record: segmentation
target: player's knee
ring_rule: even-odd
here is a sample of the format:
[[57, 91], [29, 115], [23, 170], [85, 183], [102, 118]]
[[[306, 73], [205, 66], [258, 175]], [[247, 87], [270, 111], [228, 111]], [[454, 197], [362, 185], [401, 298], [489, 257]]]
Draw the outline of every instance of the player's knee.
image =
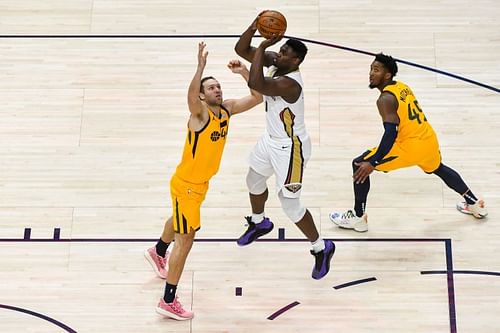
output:
[[438, 176], [443, 173], [443, 172], [447, 167], [441, 163], [440, 163], [438, 167], [438, 168], [431, 172], [428, 173], [432, 173], [438, 175]]
[[250, 167], [246, 177], [246, 181], [247, 187], [250, 193], [253, 194], [258, 195], [263, 193], [266, 191], [267, 187], [266, 181], [267, 179], [266, 177], [258, 173], [251, 168]]
[[280, 200], [282, 208], [285, 213], [290, 219], [293, 223], [299, 223], [306, 213], [306, 209], [302, 206], [299, 198], [288, 198], [284, 196], [281, 191], [280, 191], [278, 196]]
[[192, 228], [189, 233], [182, 234], [180, 233], [176, 233], [175, 238], [175, 246], [177, 247], [184, 252], [189, 251], [193, 245], [195, 233], [196, 233]]

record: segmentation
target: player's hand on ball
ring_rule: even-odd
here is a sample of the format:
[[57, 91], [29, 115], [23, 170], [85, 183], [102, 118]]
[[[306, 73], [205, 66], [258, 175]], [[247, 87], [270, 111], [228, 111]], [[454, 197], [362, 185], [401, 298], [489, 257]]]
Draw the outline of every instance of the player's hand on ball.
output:
[[272, 37], [261, 42], [260, 46], [264, 48], [267, 48], [275, 44], [283, 38], [284, 34], [273, 34]]

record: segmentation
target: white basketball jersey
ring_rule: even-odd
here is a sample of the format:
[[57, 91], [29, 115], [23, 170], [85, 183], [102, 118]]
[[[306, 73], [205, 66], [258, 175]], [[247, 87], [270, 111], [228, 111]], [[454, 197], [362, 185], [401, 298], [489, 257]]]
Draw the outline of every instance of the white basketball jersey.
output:
[[[290, 138], [294, 136], [302, 137], [307, 135], [304, 119], [304, 91], [302, 78], [299, 70], [295, 71], [284, 75], [296, 81], [302, 88], [302, 90], [299, 97], [295, 103], [289, 103], [279, 96], [264, 96], [265, 100], [266, 113], [267, 131], [271, 138], [279, 139]], [[268, 70], [266, 76], [272, 78], [277, 70], [276, 66], [271, 66]]]

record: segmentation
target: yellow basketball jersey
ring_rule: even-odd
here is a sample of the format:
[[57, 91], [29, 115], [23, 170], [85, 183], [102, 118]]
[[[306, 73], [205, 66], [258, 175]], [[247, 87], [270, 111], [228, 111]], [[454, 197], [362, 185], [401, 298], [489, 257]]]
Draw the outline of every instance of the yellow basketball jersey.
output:
[[216, 116], [209, 108], [209, 120], [205, 126], [198, 131], [193, 131], [188, 128], [188, 131], [183, 152], [182, 159], [176, 170], [176, 176], [187, 182], [192, 183], [199, 184], [207, 182], [218, 171], [224, 148], [228, 129], [230, 115], [228, 111], [221, 107], [219, 113], [220, 116]]
[[398, 107], [397, 111], [400, 121], [396, 142], [400, 143], [409, 139], [417, 139], [424, 140], [435, 136], [435, 132], [428, 122], [411, 89], [404, 83], [398, 81], [393, 84], [387, 85], [383, 90], [383, 92], [388, 92], [394, 95], [398, 102]]

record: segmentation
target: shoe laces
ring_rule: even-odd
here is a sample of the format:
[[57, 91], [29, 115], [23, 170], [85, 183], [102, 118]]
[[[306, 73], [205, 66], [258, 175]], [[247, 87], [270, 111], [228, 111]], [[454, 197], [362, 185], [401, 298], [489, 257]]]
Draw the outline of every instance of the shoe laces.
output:
[[158, 256], [158, 260], [160, 264], [160, 265], [163, 269], [166, 265], [166, 259], [164, 257]]
[[183, 308], [181, 303], [179, 302], [177, 297], [176, 296], [171, 304], [169, 304], [174, 311], [178, 313], [182, 313], [186, 311]]
[[248, 230], [250, 230], [254, 228], [255, 227], [255, 223], [251, 221], [251, 216], [246, 216], [245, 218], [246, 220], [245, 227], [248, 227]]
[[347, 219], [355, 217], [357, 217], [352, 210], [350, 210], [346, 211], [346, 212], [342, 214], [342, 219]]

